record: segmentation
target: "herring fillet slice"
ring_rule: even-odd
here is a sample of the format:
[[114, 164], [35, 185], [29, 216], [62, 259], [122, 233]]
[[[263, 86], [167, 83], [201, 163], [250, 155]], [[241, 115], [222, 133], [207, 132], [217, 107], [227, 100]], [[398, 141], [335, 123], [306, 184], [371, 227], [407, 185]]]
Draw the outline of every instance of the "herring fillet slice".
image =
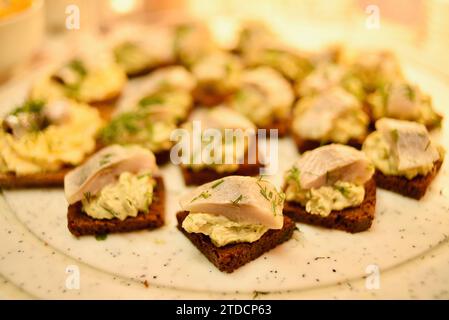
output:
[[399, 170], [407, 170], [416, 168], [430, 164], [436, 161], [440, 158], [438, 150], [432, 142], [429, 135], [428, 131], [424, 125], [409, 121], [384, 118], [376, 121], [376, 128], [386, 139], [392, 148], [394, 156], [397, 157]]
[[193, 213], [205, 213], [225, 216], [233, 221], [254, 224], [261, 224], [271, 229], [281, 229], [283, 226], [283, 216], [282, 212], [283, 208], [284, 198], [269, 181], [252, 177], [240, 176], [230, 176], [203, 185], [197, 188], [181, 197], [180, 201], [180, 205], [183, 210]]
[[148, 170], [154, 174], [158, 174], [158, 170], [154, 154], [150, 151], [137, 146], [124, 147], [117, 145], [112, 145], [101, 150], [92, 156], [87, 162], [71, 171], [65, 176], [64, 183], [64, 187], [66, 198], [69, 204], [82, 200], [85, 193], [96, 194], [106, 185], [114, 182], [119, 175], [123, 172], [127, 172], [136, 173]]
[[374, 172], [373, 167], [364, 153], [352, 147], [338, 144], [330, 144], [305, 153], [299, 158], [294, 166], [300, 170], [300, 181], [301, 187], [305, 189], [316, 188], [333, 183], [338, 180], [360, 184], [363, 184], [371, 178]]

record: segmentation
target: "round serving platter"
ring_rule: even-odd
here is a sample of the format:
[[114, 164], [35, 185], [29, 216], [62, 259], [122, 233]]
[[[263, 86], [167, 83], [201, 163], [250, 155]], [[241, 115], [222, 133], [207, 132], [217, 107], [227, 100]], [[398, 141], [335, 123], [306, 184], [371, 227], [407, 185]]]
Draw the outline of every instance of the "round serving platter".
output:
[[[299, 224], [292, 239], [231, 274], [221, 273], [176, 229], [175, 213], [179, 210], [178, 198], [186, 189], [179, 168], [171, 164], [164, 166], [162, 170], [167, 190], [166, 211], [166, 226], [154, 231], [144, 231], [109, 236], [101, 242], [94, 237], [75, 238], [68, 232], [66, 214], [67, 206], [62, 189], [3, 190], [0, 196], [0, 298], [7, 298], [264, 298], [421, 298], [449, 298], [449, 170], [447, 160], [423, 199], [416, 201], [382, 190], [377, 190], [377, 203], [375, 219], [370, 231], [353, 234]], [[400, 57], [407, 77], [422, 86], [425, 91], [430, 93], [437, 109], [444, 114], [444, 107], [449, 99], [449, 86], [445, 79], [412, 60]], [[0, 114], [20, 101], [26, 93], [33, 74], [0, 88]], [[268, 178], [280, 187], [284, 173], [298, 156], [294, 143], [289, 137], [279, 141], [279, 169], [277, 175]], [[449, 151], [448, 116], [447, 111], [443, 129], [434, 133], [435, 138]]]

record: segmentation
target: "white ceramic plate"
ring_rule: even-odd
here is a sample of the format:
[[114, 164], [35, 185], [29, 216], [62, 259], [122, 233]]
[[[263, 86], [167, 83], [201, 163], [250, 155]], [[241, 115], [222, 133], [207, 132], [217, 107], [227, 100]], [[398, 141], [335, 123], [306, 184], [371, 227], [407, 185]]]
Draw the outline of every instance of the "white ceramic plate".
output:
[[[376, 215], [372, 228], [368, 231], [353, 235], [347, 233], [298, 224], [299, 230], [291, 240], [230, 274], [221, 273], [176, 229], [175, 214], [179, 209], [178, 198], [185, 189], [179, 169], [171, 164], [162, 169], [167, 188], [166, 225], [158, 230], [108, 236], [105, 241], [98, 241], [93, 237], [74, 238], [67, 230], [66, 212], [67, 206], [61, 189], [8, 191], [4, 190], [0, 197], [0, 297], [73, 298], [313, 298], [348, 297], [352, 298], [391, 297], [449, 298], [448, 246], [449, 226], [449, 174], [447, 160], [425, 197], [420, 202], [378, 189]], [[445, 113], [442, 108], [449, 99], [449, 86], [440, 78], [414, 62], [403, 60], [403, 65], [409, 79], [418, 83], [432, 95], [436, 108]], [[0, 113], [4, 112], [23, 97], [29, 85], [28, 78], [0, 90]], [[299, 155], [291, 139], [282, 139], [279, 146], [280, 169], [278, 174], [270, 179], [280, 187], [283, 173]], [[435, 138], [449, 150], [449, 138], [447, 129], [435, 134]], [[69, 281], [79, 274], [80, 288], [74, 288]], [[446, 114], [445, 129], [449, 114]]]

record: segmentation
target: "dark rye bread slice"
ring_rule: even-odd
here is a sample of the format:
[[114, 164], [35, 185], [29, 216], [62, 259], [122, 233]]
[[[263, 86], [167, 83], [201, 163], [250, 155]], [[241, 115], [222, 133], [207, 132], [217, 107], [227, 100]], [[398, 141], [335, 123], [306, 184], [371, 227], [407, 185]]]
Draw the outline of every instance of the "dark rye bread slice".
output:
[[205, 84], [196, 87], [193, 91], [192, 94], [195, 102], [200, 105], [210, 107], [218, 105], [226, 102], [229, 100], [233, 93], [232, 91], [228, 92], [218, 92], [214, 87], [210, 87]]
[[277, 129], [278, 131], [278, 137], [283, 138], [281, 137], [285, 137], [288, 133], [290, 126], [291, 122], [291, 118], [286, 118], [284, 119], [273, 119], [273, 121], [269, 124], [268, 125], [259, 127], [261, 129], [265, 129], [269, 131], [266, 134], [269, 139], [270, 135], [269, 129]]
[[296, 227], [295, 223], [288, 217], [284, 216], [284, 224], [282, 229], [278, 230], [268, 230], [258, 241], [251, 243], [243, 243], [229, 244], [222, 247], [218, 247], [214, 245], [208, 236], [200, 233], [187, 233], [182, 227], [182, 223], [189, 213], [188, 211], [182, 211], [177, 213], [178, 228], [197, 248], [201, 253], [221, 271], [231, 273], [238, 268], [251, 261], [256, 259], [264, 253], [274, 248], [280, 244], [290, 239]]
[[293, 219], [294, 221], [333, 229], [337, 229], [353, 233], [364, 231], [370, 228], [375, 215], [376, 197], [376, 184], [373, 178], [365, 184], [365, 197], [360, 206], [331, 212], [328, 216], [323, 216], [316, 214], [309, 214], [302, 205], [298, 203], [290, 201], [286, 201], [284, 205], [284, 215], [286, 215]]
[[165, 150], [154, 153], [155, 155], [157, 165], [160, 166], [167, 164], [170, 160], [170, 151], [172, 150], [168, 149], [170, 150]]
[[159, 68], [162, 68], [174, 65], [174, 62], [172, 61], [168, 61], [166, 62], [165, 62], [155, 65], [148, 66], [138, 70], [134, 71], [127, 71], [127, 77], [131, 79], [136, 78], [147, 75], [152, 72]]
[[45, 172], [33, 174], [21, 175], [17, 175], [13, 173], [0, 173], [0, 188], [9, 189], [34, 188], [42, 188], [63, 187], [64, 183], [64, 176], [73, 168], [65, 168], [61, 170], [56, 172]]
[[181, 167], [182, 172], [185, 183], [187, 186], [194, 185], [201, 185], [224, 177], [233, 175], [248, 176], [256, 176], [260, 174], [260, 169], [264, 166], [257, 161], [255, 164], [250, 164], [246, 163], [240, 164], [238, 170], [231, 172], [218, 172], [210, 168], [205, 168], [198, 171], [195, 171], [192, 169], [183, 165]]
[[82, 206], [81, 201], [78, 202], [69, 206], [67, 215], [68, 223], [68, 228], [71, 233], [77, 237], [85, 235], [101, 235], [111, 233], [121, 233], [145, 229], [154, 229], [160, 227], [164, 224], [165, 210], [165, 191], [163, 179], [160, 177], [155, 177], [156, 183], [157, 183], [153, 194], [153, 201], [147, 213], [139, 212], [136, 217], [129, 217], [122, 221], [116, 218], [108, 220], [109, 219], [95, 219], [89, 216], [82, 211]]
[[435, 177], [439, 171], [442, 165], [442, 160], [435, 162], [434, 166], [431, 172], [424, 176], [423, 175], [419, 175], [410, 180], [405, 177], [400, 176], [386, 175], [380, 171], [376, 169], [374, 176], [374, 178], [378, 187], [384, 189], [418, 200], [422, 198], [425, 194], [428, 187]]
[[[300, 153], [315, 149], [323, 145], [335, 143], [331, 141], [324, 143], [321, 141], [305, 139], [302, 138], [298, 135], [293, 132], [291, 134], [295, 142]], [[364, 140], [365, 140], [366, 136], [364, 136], [358, 139], [351, 139], [345, 144], [351, 146], [357, 149], [361, 149]]]

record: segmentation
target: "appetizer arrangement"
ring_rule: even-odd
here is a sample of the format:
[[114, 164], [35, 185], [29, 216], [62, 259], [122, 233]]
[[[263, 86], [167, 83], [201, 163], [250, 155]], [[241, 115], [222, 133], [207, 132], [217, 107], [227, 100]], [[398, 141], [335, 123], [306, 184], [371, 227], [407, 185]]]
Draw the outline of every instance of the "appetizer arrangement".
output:
[[420, 123], [431, 129], [441, 125], [442, 116], [435, 112], [432, 107], [431, 98], [425, 94], [417, 87], [402, 81], [397, 81], [385, 84], [367, 98], [373, 120], [377, 120], [385, 117], [412, 121]]
[[376, 169], [374, 178], [380, 188], [390, 190], [411, 198], [419, 199], [423, 197], [428, 187], [438, 172], [444, 159], [445, 152], [443, 148], [432, 141], [425, 126], [420, 123], [384, 118], [376, 121], [376, 131], [370, 134], [363, 145], [363, 150], [374, 165]]
[[20, 106], [0, 119], [0, 188], [48, 187], [59, 187], [63, 186], [64, 176], [67, 171], [85, 161], [87, 157], [96, 150], [96, 135], [103, 125], [103, 121], [100, 116], [98, 111], [84, 104], [65, 99], [45, 101], [36, 100], [27, 100]]
[[165, 192], [163, 179], [159, 174], [154, 155], [149, 150], [136, 146], [123, 147], [118, 145], [114, 145], [103, 149], [94, 155], [85, 163], [67, 174], [64, 181], [64, 188], [66, 197], [69, 204], [67, 216], [69, 230], [74, 236], [91, 235], [104, 235], [109, 233], [126, 232], [144, 229], [150, 229], [162, 226], [164, 222]]
[[[176, 214], [179, 229], [219, 270], [230, 273], [291, 238], [297, 222], [354, 233], [369, 230], [374, 219], [376, 204], [376, 186], [416, 199], [422, 198], [443, 163], [445, 150], [430, 138], [429, 131], [441, 126], [442, 117], [433, 107], [431, 98], [418, 87], [407, 82], [395, 57], [389, 52], [363, 52], [351, 58], [341, 47], [332, 47], [317, 53], [302, 52], [283, 43], [264, 25], [252, 22], [242, 25], [235, 48], [226, 51], [217, 45], [206, 27], [198, 23], [185, 23], [149, 29], [148, 33], [136, 34], [115, 43], [102, 55], [77, 55], [35, 83], [24, 103], [0, 119], [0, 188], [48, 187], [64, 187], [68, 205], [67, 219], [69, 231], [76, 237], [160, 228], [165, 222], [165, 187], [158, 166], [167, 163], [175, 143], [171, 136], [175, 129], [183, 130], [194, 138], [197, 123], [201, 124], [199, 148], [193, 148], [187, 158], [179, 167], [186, 185], [199, 185], [180, 198], [181, 211]], [[258, 129], [276, 129], [279, 137], [291, 136], [301, 154], [285, 174], [282, 192], [259, 174], [264, 163], [257, 151], [254, 163], [247, 159], [248, 153], [256, 147], [257, 139], [237, 138], [227, 141], [225, 132], [230, 129], [254, 132]], [[211, 146], [207, 129], [215, 129], [224, 137]], [[129, 92], [125, 89], [129, 78], [135, 78], [136, 90]], [[128, 102], [123, 110], [115, 110], [118, 97]], [[206, 149], [211, 162], [202, 161]], [[230, 153], [232, 161], [226, 162]]]
[[199, 187], [181, 198], [180, 205], [183, 211], [177, 213], [178, 229], [220, 270], [229, 273], [260, 256], [267, 251], [290, 239], [295, 228], [293, 221], [283, 214], [284, 194], [279, 192], [273, 184], [261, 178], [238, 176], [230, 176], [222, 179], [210, 182]]
[[320, 147], [312, 151], [305, 152], [285, 175], [285, 183], [286, 203], [284, 211], [286, 215], [290, 216], [293, 220], [319, 226], [347, 231], [352, 233], [364, 231], [370, 228], [374, 218], [376, 201], [376, 185], [373, 179], [374, 168], [364, 153], [351, 147], [337, 144], [333, 144], [326, 146]]

